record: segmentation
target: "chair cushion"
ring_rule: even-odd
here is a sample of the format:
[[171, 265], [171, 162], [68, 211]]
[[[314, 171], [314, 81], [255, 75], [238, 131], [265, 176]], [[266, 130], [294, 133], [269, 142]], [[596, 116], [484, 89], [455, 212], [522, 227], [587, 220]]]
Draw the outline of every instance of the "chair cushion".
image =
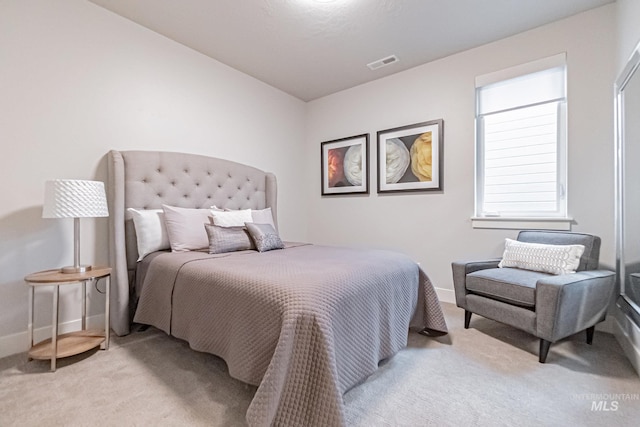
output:
[[531, 308], [535, 307], [535, 297], [536, 283], [539, 279], [552, 276], [551, 274], [514, 268], [496, 268], [481, 270], [466, 275], [466, 289], [471, 292], [508, 303], [525, 307]]

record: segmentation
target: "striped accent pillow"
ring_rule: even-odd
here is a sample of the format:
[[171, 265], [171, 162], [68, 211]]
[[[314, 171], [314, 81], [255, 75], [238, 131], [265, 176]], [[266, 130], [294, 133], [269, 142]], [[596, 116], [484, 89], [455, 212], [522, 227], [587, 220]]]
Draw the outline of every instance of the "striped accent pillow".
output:
[[205, 226], [209, 241], [209, 253], [214, 254], [245, 250], [255, 249], [256, 248], [251, 237], [250, 236], [245, 227], [223, 227], [209, 224], [205, 224]]
[[543, 272], [557, 275], [575, 273], [580, 263], [580, 259], [585, 249], [584, 245], [553, 245], [522, 242], [506, 238], [505, 241], [505, 248], [502, 260], [497, 267], [501, 268], [510, 267]]

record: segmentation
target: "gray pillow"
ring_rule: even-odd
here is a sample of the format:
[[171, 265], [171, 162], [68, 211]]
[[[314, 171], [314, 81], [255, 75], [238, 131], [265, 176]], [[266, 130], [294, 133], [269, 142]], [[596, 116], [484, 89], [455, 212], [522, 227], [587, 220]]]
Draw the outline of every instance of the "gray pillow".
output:
[[209, 224], [204, 224], [209, 240], [209, 253], [214, 254], [237, 251], [255, 249], [252, 239], [246, 229], [240, 226], [236, 227], [225, 227]]
[[196, 209], [176, 207], [174, 206], [162, 205], [165, 224], [172, 252], [179, 252], [197, 250], [203, 249], [207, 247], [207, 237], [200, 224], [208, 223], [208, 216], [212, 214], [210, 209]]
[[245, 225], [259, 252], [263, 252], [276, 249], [283, 249], [284, 245], [277, 232], [271, 224], [248, 223], [248, 221]]

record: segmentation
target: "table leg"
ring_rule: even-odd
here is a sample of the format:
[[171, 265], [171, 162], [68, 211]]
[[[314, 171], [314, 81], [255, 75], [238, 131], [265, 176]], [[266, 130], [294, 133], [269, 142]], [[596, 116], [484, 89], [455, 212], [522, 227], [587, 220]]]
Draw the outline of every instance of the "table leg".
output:
[[[33, 348], [34, 342], [34, 336], [33, 338], [34, 333], [33, 328], [34, 330], [34, 298], [35, 286], [29, 286], [29, 305], [28, 310], [29, 308], [28, 330], [29, 344], [29, 349]], [[29, 356], [28, 360], [32, 360]]]
[[58, 321], [59, 295], [59, 285], [54, 285], [53, 299], [52, 330], [52, 344], [51, 367], [51, 371], [55, 372], [56, 368], [57, 350]]
[[86, 281], [82, 281], [82, 309], [81, 328], [82, 330], [86, 330], [86, 322], [87, 304], [86, 283]]
[[105, 309], [105, 350], [108, 350], [110, 341], [110, 289], [111, 285], [110, 280], [110, 275], [107, 275], [105, 279], [106, 281]]

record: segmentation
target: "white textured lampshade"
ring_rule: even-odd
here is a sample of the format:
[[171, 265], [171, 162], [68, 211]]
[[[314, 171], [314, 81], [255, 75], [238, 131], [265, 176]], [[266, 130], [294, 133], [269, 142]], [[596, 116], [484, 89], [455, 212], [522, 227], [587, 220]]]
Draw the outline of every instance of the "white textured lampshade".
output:
[[45, 197], [42, 218], [70, 218], [93, 217], [105, 217], [109, 216], [104, 185], [103, 182], [97, 181], [63, 179], [53, 180], [45, 182]]

